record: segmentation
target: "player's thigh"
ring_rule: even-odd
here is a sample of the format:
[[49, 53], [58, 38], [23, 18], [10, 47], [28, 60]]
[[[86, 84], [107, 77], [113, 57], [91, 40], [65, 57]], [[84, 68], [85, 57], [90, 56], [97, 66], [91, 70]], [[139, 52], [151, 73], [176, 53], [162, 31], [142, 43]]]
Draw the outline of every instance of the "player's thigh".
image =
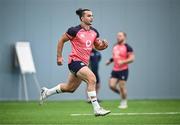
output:
[[118, 83], [118, 79], [116, 78], [110, 78], [109, 81], [109, 86], [112, 87], [116, 87], [117, 83]]
[[68, 83], [67, 81], [68, 88], [72, 89], [76, 89], [81, 83], [82, 80], [81, 79], [77, 77], [73, 74], [70, 72], [68, 78]]
[[89, 68], [90, 67], [85, 66], [81, 68], [77, 73], [77, 77], [88, 83], [91, 82], [92, 83], [96, 83], [96, 78], [94, 74]]
[[120, 88], [125, 88], [126, 86], [126, 81], [124, 80], [119, 80], [119, 82], [118, 83]]

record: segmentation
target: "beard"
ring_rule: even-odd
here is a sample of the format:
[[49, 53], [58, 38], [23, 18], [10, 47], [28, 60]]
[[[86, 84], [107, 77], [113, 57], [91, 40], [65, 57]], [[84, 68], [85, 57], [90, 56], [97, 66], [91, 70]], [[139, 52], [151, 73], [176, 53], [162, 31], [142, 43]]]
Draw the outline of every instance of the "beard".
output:
[[91, 26], [93, 21], [88, 21], [90, 22], [84, 22], [85, 24], [90, 26], [90, 24]]
[[92, 24], [93, 23], [89, 22], [85, 24], [91, 26]]
[[124, 40], [118, 40], [119, 45], [120, 44], [124, 42]]

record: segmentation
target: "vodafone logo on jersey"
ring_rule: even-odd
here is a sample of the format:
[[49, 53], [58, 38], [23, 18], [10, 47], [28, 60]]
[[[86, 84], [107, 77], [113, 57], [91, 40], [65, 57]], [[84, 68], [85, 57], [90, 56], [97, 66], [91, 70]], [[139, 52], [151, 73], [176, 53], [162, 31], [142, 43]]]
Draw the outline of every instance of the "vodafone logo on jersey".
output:
[[90, 47], [92, 43], [90, 40], [87, 40], [86, 43], [86, 47]]

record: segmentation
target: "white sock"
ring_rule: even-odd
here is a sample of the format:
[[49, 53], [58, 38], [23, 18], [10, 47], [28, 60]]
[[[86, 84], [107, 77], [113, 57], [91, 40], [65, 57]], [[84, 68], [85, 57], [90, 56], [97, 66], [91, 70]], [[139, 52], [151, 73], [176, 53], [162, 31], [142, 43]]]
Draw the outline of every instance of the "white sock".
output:
[[92, 105], [95, 111], [96, 110], [100, 108], [100, 107], [99, 103], [98, 103], [96, 95], [96, 91], [90, 91], [92, 92], [87, 92], [89, 98], [90, 98]]
[[122, 99], [120, 103], [122, 105], [127, 105], [127, 100], [126, 99]]
[[62, 92], [60, 88], [61, 87], [60, 84], [56, 86], [50, 89], [49, 88], [46, 94], [48, 95], [46, 96], [49, 96], [60, 93]]

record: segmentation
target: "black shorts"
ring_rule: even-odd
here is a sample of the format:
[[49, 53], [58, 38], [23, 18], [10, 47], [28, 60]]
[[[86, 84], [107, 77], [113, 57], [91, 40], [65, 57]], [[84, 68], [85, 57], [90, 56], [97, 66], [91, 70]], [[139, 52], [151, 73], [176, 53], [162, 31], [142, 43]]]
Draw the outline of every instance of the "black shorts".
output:
[[76, 76], [77, 73], [82, 67], [87, 66], [86, 64], [81, 61], [76, 61], [72, 60], [71, 63], [68, 64], [68, 67], [71, 73], [72, 73]]
[[127, 68], [126, 70], [118, 71], [112, 71], [111, 76], [111, 78], [115, 78], [119, 80], [122, 80], [127, 81], [129, 72]]

